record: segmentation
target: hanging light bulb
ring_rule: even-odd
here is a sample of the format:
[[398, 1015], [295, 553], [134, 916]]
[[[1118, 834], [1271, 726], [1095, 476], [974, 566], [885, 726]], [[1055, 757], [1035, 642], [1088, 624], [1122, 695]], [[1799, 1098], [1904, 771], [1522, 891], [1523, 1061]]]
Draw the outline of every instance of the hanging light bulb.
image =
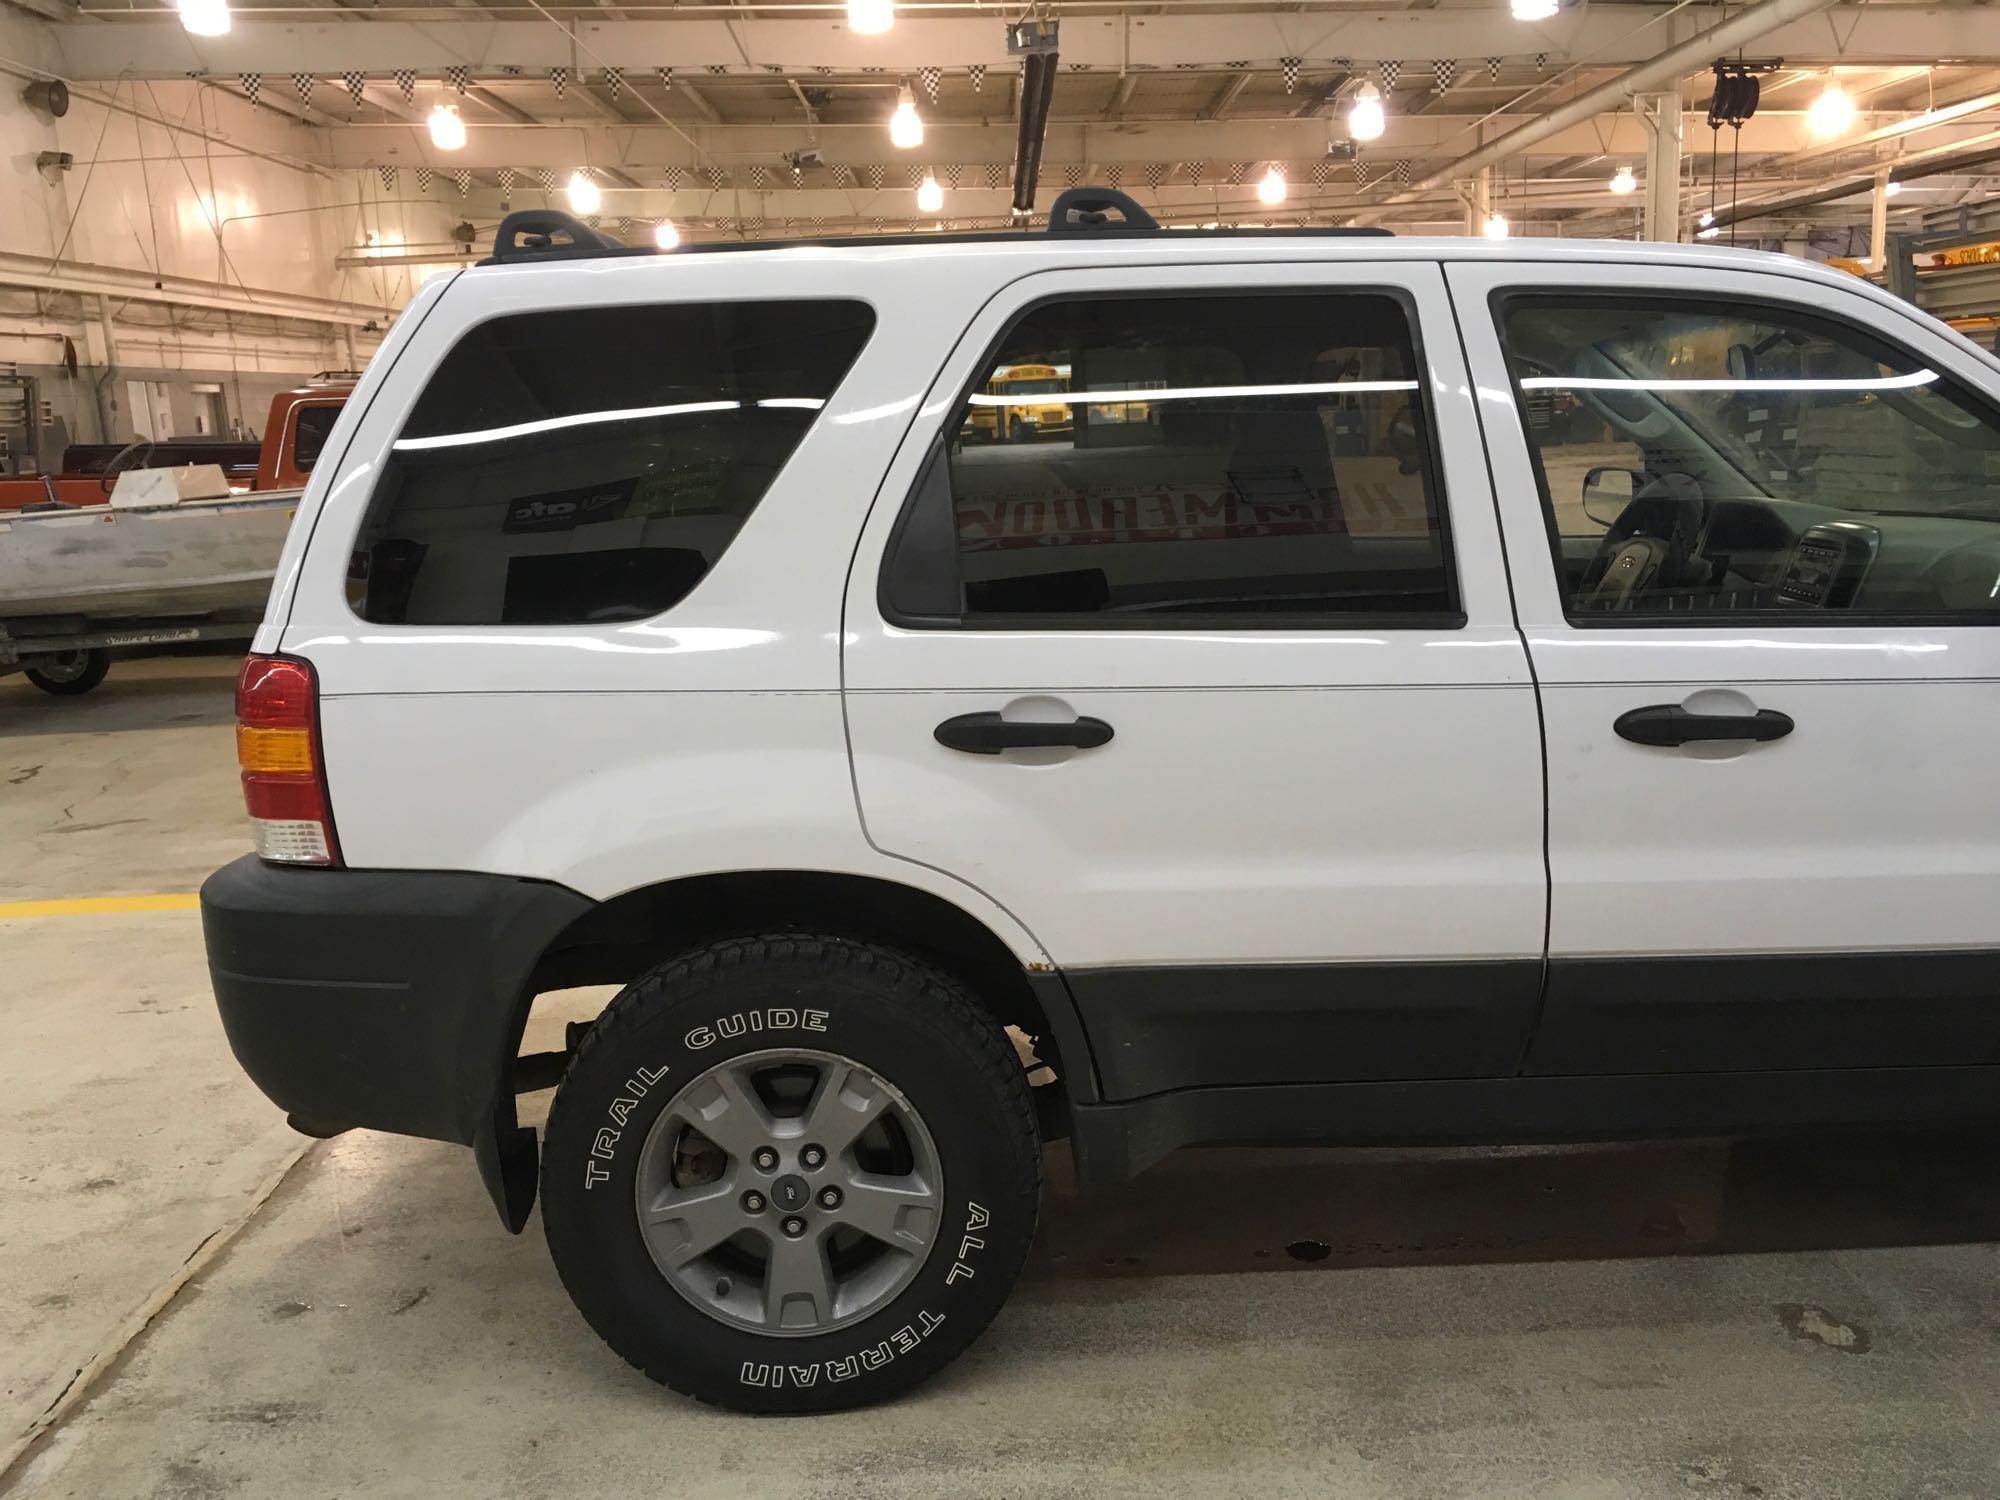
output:
[[1385, 109], [1380, 93], [1372, 83], [1364, 83], [1357, 91], [1347, 117], [1349, 136], [1355, 140], [1373, 140], [1382, 136], [1386, 127]]
[[1698, 223], [1702, 228], [1706, 228], [1714, 223], [1715, 216], [1712, 211], [1704, 210], [1699, 216]]
[[1533, 22], [1551, 19], [1559, 10], [1559, 0], [1510, 0], [1511, 13], [1514, 19], [1525, 22]]
[[602, 192], [583, 170], [579, 169], [572, 174], [566, 185], [567, 200], [572, 211], [577, 214], [586, 216], [597, 212], [602, 204]]
[[1485, 238], [1499, 240], [1508, 238], [1510, 231], [1509, 221], [1503, 214], [1496, 211], [1489, 214], [1481, 228]]
[[1889, 197], [1896, 197], [1903, 191], [1903, 183], [1891, 178], [1884, 186], [1885, 195]]
[[895, 18], [894, 0], [847, 0], [846, 13], [850, 30], [860, 35], [874, 35], [886, 32], [893, 26]]
[[663, 250], [671, 250], [677, 247], [680, 242], [679, 232], [671, 220], [662, 220], [654, 228], [654, 240], [657, 247]]
[[1855, 106], [1851, 98], [1836, 80], [1829, 78], [1825, 88], [1808, 109], [1807, 124], [1813, 134], [1822, 137], [1833, 137], [1844, 133], [1852, 126], [1855, 116]]
[[227, 0], [177, 0], [176, 8], [182, 25], [189, 34], [207, 37], [227, 34], [231, 26], [231, 17]]
[[1257, 202], [1262, 203], [1283, 203], [1285, 199], [1285, 174], [1274, 167], [1257, 180]]
[[428, 117], [429, 134], [433, 145], [441, 150], [457, 150], [463, 148], [467, 141], [467, 131], [457, 109], [452, 106], [440, 103], [433, 108]]
[[904, 149], [912, 149], [922, 144], [924, 137], [924, 124], [917, 110], [911, 89], [905, 84], [899, 91], [898, 102], [889, 120], [889, 132], [893, 146]]
[[927, 173], [916, 191], [916, 204], [921, 213], [935, 213], [943, 208], [944, 192], [934, 174]]
[[1609, 190], [1614, 195], [1624, 196], [1633, 193], [1638, 185], [1636, 176], [1628, 165], [1621, 165], [1610, 179]]
[[1697, 238], [1703, 240], [1711, 240], [1719, 236], [1721, 232], [1721, 227], [1712, 225], [1697, 231]]

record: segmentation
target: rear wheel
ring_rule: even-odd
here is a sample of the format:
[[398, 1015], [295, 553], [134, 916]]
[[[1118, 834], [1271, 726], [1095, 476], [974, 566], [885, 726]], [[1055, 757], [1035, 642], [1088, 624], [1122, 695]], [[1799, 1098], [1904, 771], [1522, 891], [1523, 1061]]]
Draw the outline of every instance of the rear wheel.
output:
[[25, 675], [35, 686], [48, 693], [61, 696], [78, 695], [89, 692], [103, 681], [109, 670], [110, 660], [107, 650], [99, 648], [38, 657], [34, 665], [25, 668]]
[[1031, 1241], [1041, 1189], [1039, 1149], [1025, 1074], [1002, 1029], [949, 977], [895, 950], [833, 937], [767, 936], [718, 942], [654, 970], [623, 991], [582, 1041], [551, 1110], [543, 1159], [543, 1210], [552, 1257], [577, 1306], [611, 1347], [652, 1378], [703, 1400], [750, 1411], [801, 1412], [852, 1406], [901, 1393], [971, 1344], [1007, 1297]]

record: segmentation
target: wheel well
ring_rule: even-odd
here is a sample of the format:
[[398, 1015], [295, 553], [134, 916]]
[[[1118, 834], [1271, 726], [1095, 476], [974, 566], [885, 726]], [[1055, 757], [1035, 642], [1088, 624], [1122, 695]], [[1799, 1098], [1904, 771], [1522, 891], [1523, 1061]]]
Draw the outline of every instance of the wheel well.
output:
[[915, 888], [869, 877], [805, 871], [762, 871], [692, 877], [628, 891], [592, 909], [559, 935], [539, 961], [530, 979], [529, 996], [572, 986], [625, 983], [673, 955], [722, 936], [756, 931], [791, 930], [833, 933], [900, 947], [950, 973], [1004, 1026], [1015, 1026], [1036, 1040], [1037, 1054], [1068, 1084], [1072, 1070], [1088, 1078], [1088, 1056], [1063, 1056], [1065, 1039], [1073, 1053], [1083, 1050], [1075, 1026], [1054, 1025], [1038, 988], [1065, 1007], [1068, 992], [1054, 971], [1031, 975], [1005, 943], [975, 917], [940, 897]]

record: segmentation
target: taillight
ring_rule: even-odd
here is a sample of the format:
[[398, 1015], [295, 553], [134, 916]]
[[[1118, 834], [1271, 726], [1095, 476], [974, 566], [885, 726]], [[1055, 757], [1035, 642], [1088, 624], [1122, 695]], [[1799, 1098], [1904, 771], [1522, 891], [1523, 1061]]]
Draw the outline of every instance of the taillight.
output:
[[289, 658], [252, 655], [245, 660], [236, 689], [237, 745], [246, 808], [251, 819], [257, 855], [271, 862], [328, 866], [340, 861], [327, 793], [319, 737], [316, 679], [309, 663]]

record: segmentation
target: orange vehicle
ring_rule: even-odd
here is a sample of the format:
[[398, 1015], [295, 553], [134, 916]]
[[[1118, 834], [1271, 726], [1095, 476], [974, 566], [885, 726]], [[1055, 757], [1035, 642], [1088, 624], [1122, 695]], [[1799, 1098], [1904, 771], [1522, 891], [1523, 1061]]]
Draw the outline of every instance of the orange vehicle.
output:
[[242, 444], [202, 439], [140, 439], [124, 444], [72, 444], [64, 453], [61, 472], [36, 476], [0, 477], [0, 512], [49, 503], [76, 506], [103, 504], [118, 474], [128, 469], [214, 463], [222, 467], [233, 491], [302, 488], [353, 385], [353, 376], [324, 376], [273, 397], [260, 444]]

